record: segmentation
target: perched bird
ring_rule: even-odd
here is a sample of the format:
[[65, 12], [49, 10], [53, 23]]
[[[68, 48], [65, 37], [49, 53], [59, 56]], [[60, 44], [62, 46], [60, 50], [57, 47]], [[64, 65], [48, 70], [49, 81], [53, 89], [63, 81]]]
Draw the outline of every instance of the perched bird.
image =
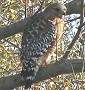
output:
[[29, 23], [26, 27], [23, 32], [22, 42], [21, 47], [22, 45], [22, 54], [21, 58], [22, 64], [22, 70], [21, 74], [25, 81], [25, 89], [30, 88], [33, 82], [33, 80], [34, 80], [37, 73], [41, 65], [47, 61], [45, 60], [51, 59], [51, 57], [53, 54], [56, 48], [56, 45], [60, 38], [61, 38], [63, 31], [64, 21], [62, 17], [66, 14], [66, 7], [62, 4], [58, 2], [55, 3], [50, 5], [43, 11], [44, 12], [39, 13], [35, 16], [34, 17]]

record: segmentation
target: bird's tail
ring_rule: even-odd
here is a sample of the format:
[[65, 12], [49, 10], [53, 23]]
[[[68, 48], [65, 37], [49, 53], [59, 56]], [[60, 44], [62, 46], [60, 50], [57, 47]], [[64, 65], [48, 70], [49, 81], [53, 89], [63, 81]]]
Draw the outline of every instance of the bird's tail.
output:
[[[22, 64], [23, 68], [22, 69], [21, 75], [25, 82], [25, 89], [30, 88], [33, 82], [33, 80], [34, 80], [37, 73], [39, 69], [39, 65], [37, 64], [35, 63], [37, 62], [33, 62], [37, 60], [34, 60], [34, 58], [32, 59], [33, 58], [29, 59], [28, 61], [24, 61], [22, 62], [23, 66]], [[35, 59], [36, 59], [37, 58], [35, 58]]]

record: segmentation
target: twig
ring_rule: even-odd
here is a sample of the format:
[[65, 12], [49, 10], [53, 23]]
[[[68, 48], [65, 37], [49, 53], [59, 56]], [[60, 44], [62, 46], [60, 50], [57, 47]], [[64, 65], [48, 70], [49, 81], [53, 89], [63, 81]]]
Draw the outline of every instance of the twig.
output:
[[27, 8], [26, 10], [27, 6], [27, 0], [25, 0], [25, 19], [27, 16]]
[[75, 20], [80, 19], [80, 15], [79, 17], [67, 20], [66, 22], [71, 22]]
[[[83, 23], [84, 19], [84, 0], [81, 0], [81, 15], [80, 24]], [[85, 62], [85, 57], [84, 53], [85, 49], [85, 40], [83, 36], [83, 32], [82, 34], [83, 40], [83, 60], [84, 58], [82, 69], [82, 74], [83, 74]]]
[[44, 2], [44, 0], [41, 1], [43, 2], [40, 1], [41, 4], [39, 8], [35, 13], [33, 16], [37, 15], [38, 12], [41, 11], [42, 6]]
[[[17, 48], [21, 51], [21, 49], [16, 45], [11, 42], [7, 39], [3, 38], [4, 42], [5, 41]], [[2, 39], [1, 37], [0, 35], [0, 39]]]

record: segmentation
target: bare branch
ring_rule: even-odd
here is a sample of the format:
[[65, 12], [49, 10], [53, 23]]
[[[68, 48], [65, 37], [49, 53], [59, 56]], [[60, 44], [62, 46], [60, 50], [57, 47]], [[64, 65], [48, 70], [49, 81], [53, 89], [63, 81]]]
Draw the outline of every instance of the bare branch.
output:
[[81, 15], [80, 24], [82, 24], [84, 20], [84, 0], [81, 0]]
[[74, 14], [81, 14], [81, 0], [74, 0], [66, 4], [67, 10], [67, 15]]
[[[34, 79], [34, 83], [36, 83], [43, 80], [49, 79], [49, 78], [57, 76], [62, 74], [66, 74], [73, 73], [72, 66], [74, 70], [74, 73], [81, 72], [82, 70], [82, 68], [83, 60], [79, 60], [75, 59], [73, 60], [65, 60], [57, 62], [53, 64], [51, 64], [46, 67], [41, 68], [38, 73], [35, 80]], [[24, 85], [24, 83], [21, 79], [21, 75], [19, 74], [15, 74], [17, 75], [7, 76], [9, 77], [4, 77], [0, 79], [0, 90], [7, 90], [11, 89]]]
[[25, 26], [29, 21], [31, 18], [29, 18], [29, 17], [25, 19], [10, 25], [3, 28], [0, 28], [0, 39], [1, 39], [11, 36], [20, 32], [23, 31], [23, 30]]

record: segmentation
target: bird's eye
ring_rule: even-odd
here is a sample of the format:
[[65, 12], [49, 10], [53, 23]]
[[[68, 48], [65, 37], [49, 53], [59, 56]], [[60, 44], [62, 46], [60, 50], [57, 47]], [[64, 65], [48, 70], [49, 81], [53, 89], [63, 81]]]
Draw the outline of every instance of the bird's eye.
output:
[[57, 11], [61, 10], [59, 8], [55, 8], [56, 12]]

